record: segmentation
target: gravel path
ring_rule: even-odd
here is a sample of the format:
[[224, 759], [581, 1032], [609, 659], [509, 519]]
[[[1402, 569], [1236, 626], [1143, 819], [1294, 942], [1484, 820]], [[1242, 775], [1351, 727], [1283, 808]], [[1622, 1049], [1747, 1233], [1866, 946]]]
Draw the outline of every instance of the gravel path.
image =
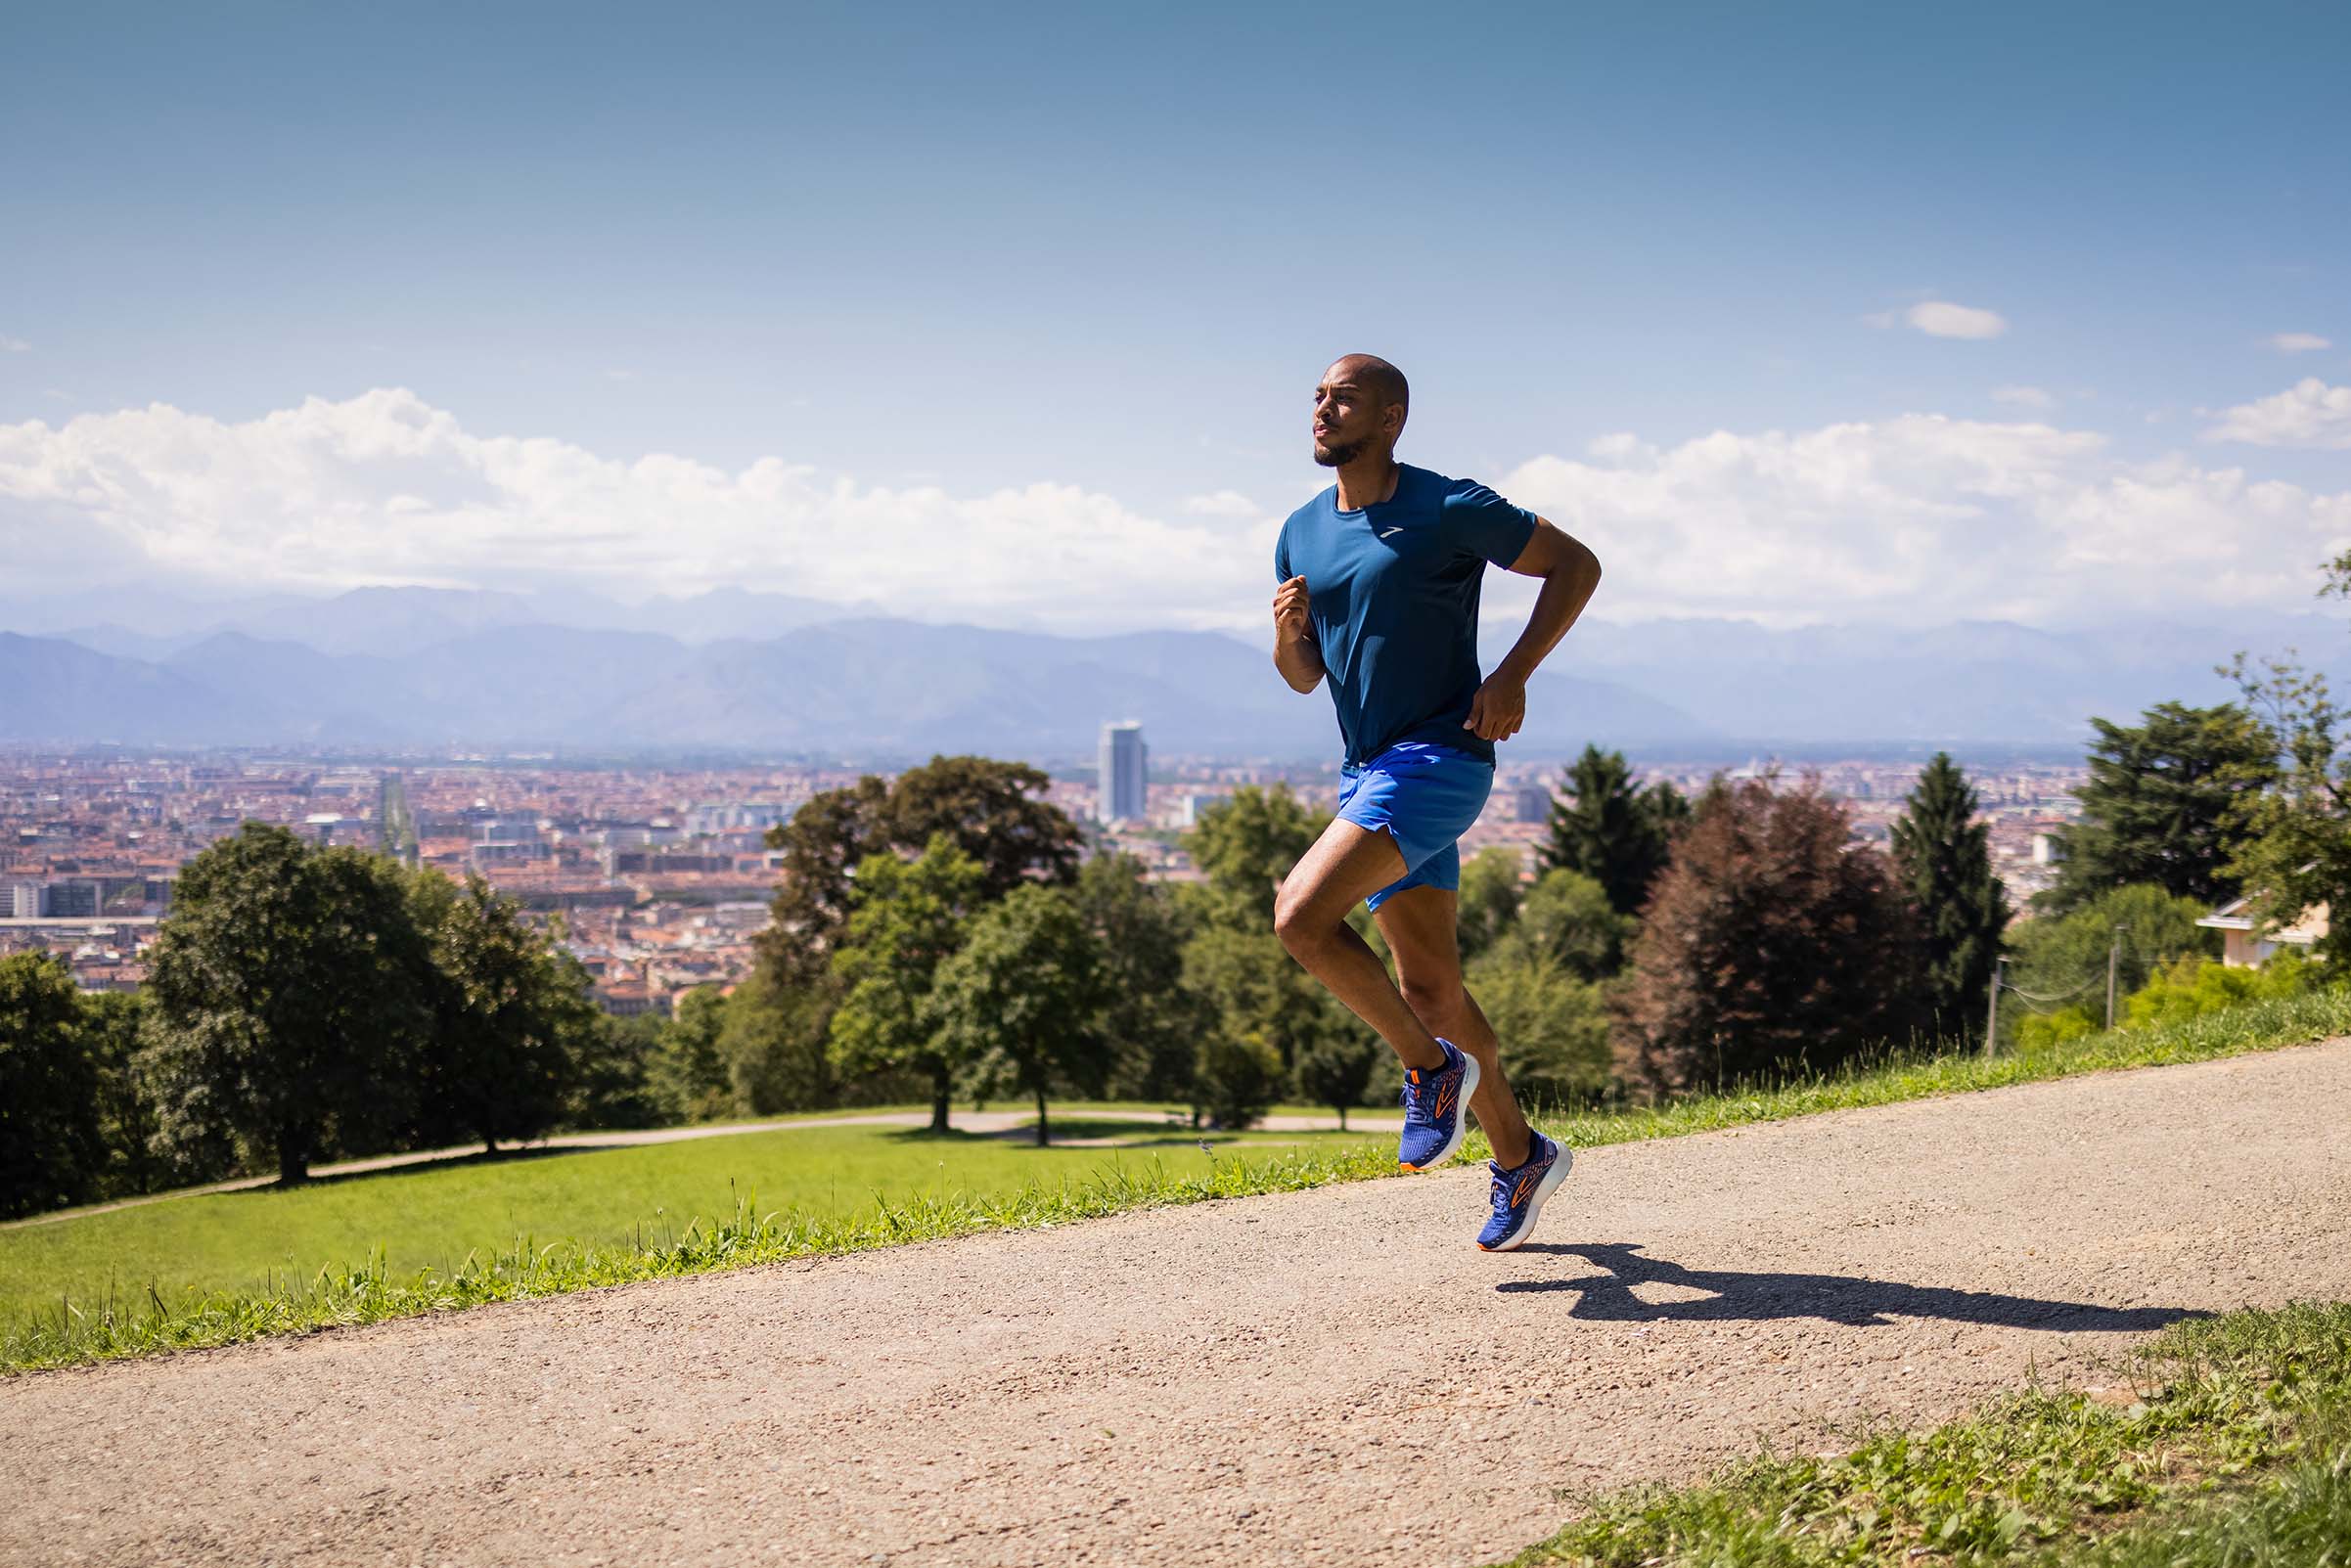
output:
[[1859, 1111], [1586, 1154], [1526, 1251], [1493, 1258], [1472, 1249], [1482, 1175], [1465, 1170], [605, 1291], [184, 1357], [0, 1381], [0, 1561], [42, 1564], [1389, 1563], [1424, 1568], [1496, 1558], [1556, 1528], [1578, 1490], [1688, 1474], [1762, 1443], [1830, 1449], [1863, 1416], [1931, 1423], [2027, 1378], [2102, 1381], [2100, 1359], [2185, 1312], [2351, 1295], [2351, 1042]]

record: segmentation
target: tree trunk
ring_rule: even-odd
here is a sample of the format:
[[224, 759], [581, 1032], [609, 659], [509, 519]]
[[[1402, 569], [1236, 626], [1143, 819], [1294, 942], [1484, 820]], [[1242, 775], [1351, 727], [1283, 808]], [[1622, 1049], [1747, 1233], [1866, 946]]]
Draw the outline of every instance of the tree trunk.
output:
[[1343, 1135], [1347, 1130], [1347, 1106], [1341, 1104], [1335, 1107], [1338, 1117], [1339, 1129]]
[[299, 1185], [307, 1180], [307, 1140], [292, 1130], [281, 1130], [278, 1140], [279, 1177], [280, 1186]]
[[1043, 1147], [1048, 1145], [1047, 1102], [1046, 1094], [1041, 1080], [1035, 1090], [1038, 1114], [1035, 1140], [1037, 1146]]
[[930, 1132], [934, 1134], [945, 1134], [951, 1130], [949, 1121], [950, 1084], [948, 1077], [942, 1073], [935, 1078]]

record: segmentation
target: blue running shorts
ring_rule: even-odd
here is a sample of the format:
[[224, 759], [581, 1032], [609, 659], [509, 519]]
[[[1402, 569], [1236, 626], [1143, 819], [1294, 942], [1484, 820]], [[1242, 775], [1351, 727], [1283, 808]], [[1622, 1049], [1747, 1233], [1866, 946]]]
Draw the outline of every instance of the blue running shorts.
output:
[[1401, 742], [1358, 765], [1345, 765], [1336, 816], [1371, 831], [1388, 831], [1407, 865], [1405, 876], [1369, 896], [1367, 906], [1375, 912], [1390, 895], [1421, 885], [1457, 891], [1461, 868], [1457, 839], [1477, 820], [1489, 797], [1494, 777], [1494, 764], [1468, 752], [1427, 742]]

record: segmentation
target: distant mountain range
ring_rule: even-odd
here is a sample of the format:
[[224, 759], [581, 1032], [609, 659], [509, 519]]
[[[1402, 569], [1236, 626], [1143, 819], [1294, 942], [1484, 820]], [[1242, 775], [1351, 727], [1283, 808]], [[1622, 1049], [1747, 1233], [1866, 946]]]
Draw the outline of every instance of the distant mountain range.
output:
[[[633, 607], [594, 599], [427, 589], [362, 589], [327, 601], [271, 598], [202, 605], [161, 596], [1, 605], [0, 683], [0, 742], [733, 750], [861, 758], [969, 749], [1042, 757], [1087, 752], [1104, 720], [1139, 718], [1156, 751], [1285, 757], [1328, 756], [1337, 743], [1326, 697], [1296, 698], [1274, 676], [1264, 648], [1220, 633], [1153, 632], [1075, 638], [887, 619], [854, 607], [736, 590]], [[1512, 748], [1520, 755], [1565, 753], [1591, 740], [1651, 752], [1917, 742], [1967, 746], [2077, 744], [2092, 714], [2124, 717], [2164, 698], [2211, 702], [2230, 694], [2212, 666], [2238, 648], [2270, 652], [2297, 643], [2323, 664], [2351, 651], [2342, 624], [2312, 615], [2215, 629], [2153, 624], [2117, 632], [2046, 632], [1999, 621], [1915, 629], [1851, 626], [1777, 631], [1730, 619], [1580, 626], [1530, 691], [1530, 725]], [[1514, 628], [1490, 628], [1489, 663]]]

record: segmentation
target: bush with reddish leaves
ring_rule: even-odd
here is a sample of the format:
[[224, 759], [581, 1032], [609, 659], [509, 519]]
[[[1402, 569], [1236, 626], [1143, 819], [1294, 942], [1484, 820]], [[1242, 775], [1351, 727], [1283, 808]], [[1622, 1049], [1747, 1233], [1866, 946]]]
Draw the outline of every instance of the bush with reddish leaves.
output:
[[1705, 792], [1652, 890], [1615, 1007], [1613, 1042], [1618, 1078], [1641, 1098], [1831, 1069], [1885, 1043], [1906, 1044], [1919, 1023], [1920, 926], [1882, 853], [1850, 842], [1850, 816], [1811, 779], [1789, 790], [1769, 780], [1716, 783]]

